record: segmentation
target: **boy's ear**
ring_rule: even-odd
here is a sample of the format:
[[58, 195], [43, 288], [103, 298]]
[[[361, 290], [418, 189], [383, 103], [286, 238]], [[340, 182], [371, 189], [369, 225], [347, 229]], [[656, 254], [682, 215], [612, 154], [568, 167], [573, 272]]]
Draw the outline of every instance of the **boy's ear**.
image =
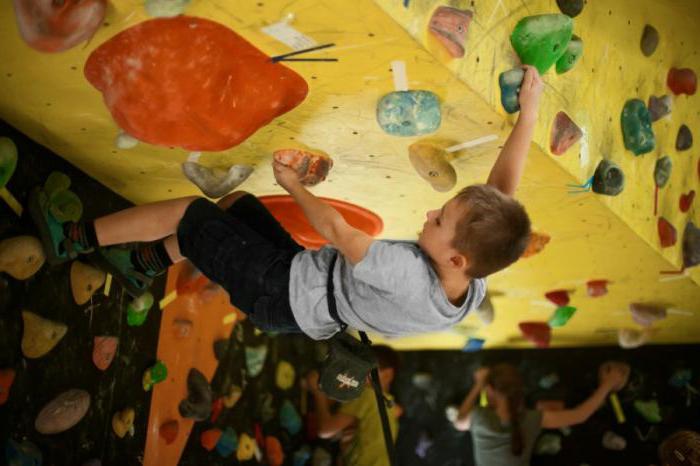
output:
[[470, 262], [467, 256], [458, 253], [450, 257], [450, 262], [455, 268], [465, 270], [469, 269]]

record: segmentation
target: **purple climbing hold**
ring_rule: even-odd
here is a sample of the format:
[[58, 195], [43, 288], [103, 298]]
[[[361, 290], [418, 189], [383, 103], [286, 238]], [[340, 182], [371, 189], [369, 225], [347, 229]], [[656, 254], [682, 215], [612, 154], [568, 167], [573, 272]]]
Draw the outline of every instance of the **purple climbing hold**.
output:
[[672, 107], [672, 98], [668, 95], [664, 95], [659, 97], [654, 96], [650, 96], [648, 106], [650, 116], [652, 123], [671, 113]]
[[677, 151], [684, 151], [689, 149], [692, 147], [693, 141], [692, 133], [687, 125], [683, 124], [679, 129], [676, 140], [675, 146]]
[[455, 58], [463, 57], [465, 52], [464, 45], [469, 26], [473, 16], [472, 12], [468, 10], [461, 10], [456, 8], [445, 6], [441, 6], [436, 9], [431, 18], [429, 25], [429, 30], [445, 47], [451, 56]]
[[657, 30], [653, 26], [649, 25], [645, 25], [642, 36], [640, 46], [643, 54], [647, 57], [651, 56], [657, 48], [659, 41], [659, 35]]
[[559, 111], [556, 116], [551, 130], [550, 141], [550, 149], [553, 154], [558, 155], [562, 155], [584, 135], [582, 131], [564, 111]]

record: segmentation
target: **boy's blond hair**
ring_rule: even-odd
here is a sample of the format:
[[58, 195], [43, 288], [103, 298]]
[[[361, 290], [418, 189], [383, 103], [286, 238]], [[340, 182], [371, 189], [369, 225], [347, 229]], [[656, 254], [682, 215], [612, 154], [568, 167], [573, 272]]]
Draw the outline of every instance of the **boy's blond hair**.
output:
[[470, 260], [470, 265], [467, 274], [473, 278], [483, 278], [506, 267], [514, 262], [521, 256], [528, 244], [530, 233], [530, 220], [523, 206], [517, 201], [489, 185], [479, 184], [466, 187], [455, 196], [463, 205], [465, 209], [463, 218], [457, 223], [453, 246]]

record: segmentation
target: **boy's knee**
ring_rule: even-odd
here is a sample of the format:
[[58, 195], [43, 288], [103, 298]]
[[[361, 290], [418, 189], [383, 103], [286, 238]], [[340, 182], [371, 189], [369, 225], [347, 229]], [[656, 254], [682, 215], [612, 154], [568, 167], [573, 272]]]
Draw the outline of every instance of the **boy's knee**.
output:
[[244, 196], [249, 194], [251, 194], [245, 191], [235, 191], [220, 199], [217, 204], [221, 209], [226, 210], [234, 203], [239, 199]]

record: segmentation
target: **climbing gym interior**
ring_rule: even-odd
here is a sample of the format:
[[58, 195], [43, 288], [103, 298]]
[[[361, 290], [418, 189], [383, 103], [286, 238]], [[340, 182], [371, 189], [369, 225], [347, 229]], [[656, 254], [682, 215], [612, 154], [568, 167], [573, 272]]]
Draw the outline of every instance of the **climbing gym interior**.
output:
[[[700, 101], [696, 91], [700, 60], [700, 2], [693, 0], [116, 0], [6, 0], [0, 4], [0, 465], [348, 465], [700, 465], [700, 325], [700, 206], [694, 201], [700, 186], [700, 153], [692, 140], [700, 129]], [[83, 238], [104, 239], [93, 220], [135, 206], [193, 196], [218, 201], [238, 190], [253, 194], [307, 254], [319, 258], [329, 249], [329, 233], [309, 220], [305, 205], [326, 205], [373, 246], [383, 240], [400, 240], [422, 257], [439, 295], [445, 282], [433, 259], [415, 243], [434, 213], [468, 186], [485, 183], [521, 121], [521, 96], [534, 71], [541, 81], [541, 95], [522, 155], [525, 164], [514, 195], [530, 215], [530, 231], [511, 266], [469, 284], [469, 298], [482, 283], [486, 294], [450, 325], [400, 334], [369, 331], [371, 343], [392, 348], [400, 363], [393, 371], [391, 410], [394, 440], [385, 439], [373, 394], [364, 408], [372, 414], [346, 414], [359, 400], [336, 404], [328, 399], [327, 371], [337, 370], [342, 390], [354, 356], [370, 354], [360, 385], [377, 360], [355, 331], [378, 329], [348, 327], [348, 340], [274, 330], [249, 310], [235, 307], [236, 297], [220, 280], [193, 259], [164, 264], [165, 272], [151, 277], [149, 255], [138, 278], [125, 280], [107, 246], [81, 249]], [[500, 413], [495, 368], [505, 361], [518, 369], [522, 412], [543, 413], [523, 435], [525, 452], [511, 452], [512, 421], [492, 426], [504, 440], [508, 463], [486, 453], [473, 413]], [[162, 239], [125, 220], [117, 224], [132, 259], [144, 244]], [[363, 272], [406, 290], [409, 262], [391, 269], [380, 264]], [[607, 386], [584, 419], [556, 428], [550, 419], [579, 406]], [[285, 294], [314, 293], [328, 322], [326, 278]], [[179, 242], [181, 213], [143, 220], [154, 228], [172, 223]], [[329, 434], [324, 427], [329, 419], [353, 419], [352, 428]], [[377, 315], [400, 301], [375, 290]], [[311, 192], [322, 204], [302, 204], [298, 192]], [[272, 287], [252, 275], [235, 283]], [[479, 387], [479, 367], [493, 368]], [[291, 173], [296, 191], [278, 181]], [[343, 270], [359, 275], [346, 254]], [[157, 249], [173, 259], [167, 240]], [[469, 415], [471, 431], [456, 428]], [[420, 309], [410, 309], [404, 320], [420, 315]], [[348, 283], [336, 282], [336, 297]], [[265, 304], [279, 314], [283, 304]]]

